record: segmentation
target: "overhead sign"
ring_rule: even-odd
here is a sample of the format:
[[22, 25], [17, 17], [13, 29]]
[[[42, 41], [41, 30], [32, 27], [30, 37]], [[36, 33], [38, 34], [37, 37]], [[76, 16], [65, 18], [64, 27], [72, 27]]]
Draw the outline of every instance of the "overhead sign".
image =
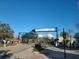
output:
[[39, 29], [35, 29], [36, 32], [56, 32], [57, 30], [57, 28], [43, 28]]

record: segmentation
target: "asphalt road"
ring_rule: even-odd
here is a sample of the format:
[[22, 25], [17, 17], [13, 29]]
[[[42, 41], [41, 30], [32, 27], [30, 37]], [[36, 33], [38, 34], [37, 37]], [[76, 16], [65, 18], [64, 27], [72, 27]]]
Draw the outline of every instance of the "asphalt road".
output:
[[[63, 54], [64, 50], [62, 49], [60, 49], [52, 46], [47, 48], [48, 49], [45, 49], [38, 53], [33, 52], [32, 49], [33, 49], [30, 45], [24, 44], [19, 44], [15, 46], [5, 47], [0, 48], [0, 59], [65, 59], [64, 56], [64, 52]], [[74, 58], [79, 59], [79, 54], [76, 53], [72, 50], [66, 50], [66, 59], [76, 59]]]
[[15, 46], [6, 47], [0, 48], [0, 59], [30, 59], [30, 57], [32, 54], [32, 49], [30, 45], [24, 44], [19, 44]]
[[60, 59], [79, 59], [79, 54], [77, 53], [73, 50], [66, 50], [66, 57], [64, 57], [64, 51], [65, 50], [61, 49], [51, 46], [52, 47], [49, 47], [46, 49], [40, 52], [45, 55], [50, 59], [53, 59], [54, 57]]

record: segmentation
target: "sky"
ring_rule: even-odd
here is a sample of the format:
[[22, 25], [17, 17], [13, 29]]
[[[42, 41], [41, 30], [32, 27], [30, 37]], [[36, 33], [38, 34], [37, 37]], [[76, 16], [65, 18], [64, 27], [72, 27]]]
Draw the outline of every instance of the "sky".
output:
[[67, 29], [70, 28], [74, 31], [76, 30], [76, 27], [75, 26], [77, 22], [78, 18], [78, 13], [77, 0], [0, 0], [0, 21], [10, 24], [11, 28], [15, 31], [15, 34], [18, 34], [20, 32], [30, 32], [32, 29], [37, 28], [43, 28], [54, 27], [58, 27], [59, 31], [62, 31], [63, 28]]

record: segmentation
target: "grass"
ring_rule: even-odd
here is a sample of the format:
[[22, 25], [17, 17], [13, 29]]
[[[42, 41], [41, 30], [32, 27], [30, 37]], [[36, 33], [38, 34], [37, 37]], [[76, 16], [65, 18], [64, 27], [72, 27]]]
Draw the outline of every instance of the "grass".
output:
[[47, 48], [49, 46], [47, 45], [42, 45], [42, 48]]
[[73, 51], [79, 55], [79, 50], [73, 50]]
[[37, 49], [33, 46], [31, 47], [33, 47], [33, 51], [39, 51], [44, 49], [48, 47], [48, 45], [42, 45], [41, 48]]

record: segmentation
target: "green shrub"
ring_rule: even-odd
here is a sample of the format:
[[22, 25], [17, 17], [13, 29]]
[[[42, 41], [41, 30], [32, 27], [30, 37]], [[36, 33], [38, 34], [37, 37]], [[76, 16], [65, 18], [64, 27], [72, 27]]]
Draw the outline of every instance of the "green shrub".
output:
[[42, 48], [47, 48], [49, 46], [47, 45], [42, 45]]
[[33, 47], [33, 51], [39, 51], [34, 47]]

